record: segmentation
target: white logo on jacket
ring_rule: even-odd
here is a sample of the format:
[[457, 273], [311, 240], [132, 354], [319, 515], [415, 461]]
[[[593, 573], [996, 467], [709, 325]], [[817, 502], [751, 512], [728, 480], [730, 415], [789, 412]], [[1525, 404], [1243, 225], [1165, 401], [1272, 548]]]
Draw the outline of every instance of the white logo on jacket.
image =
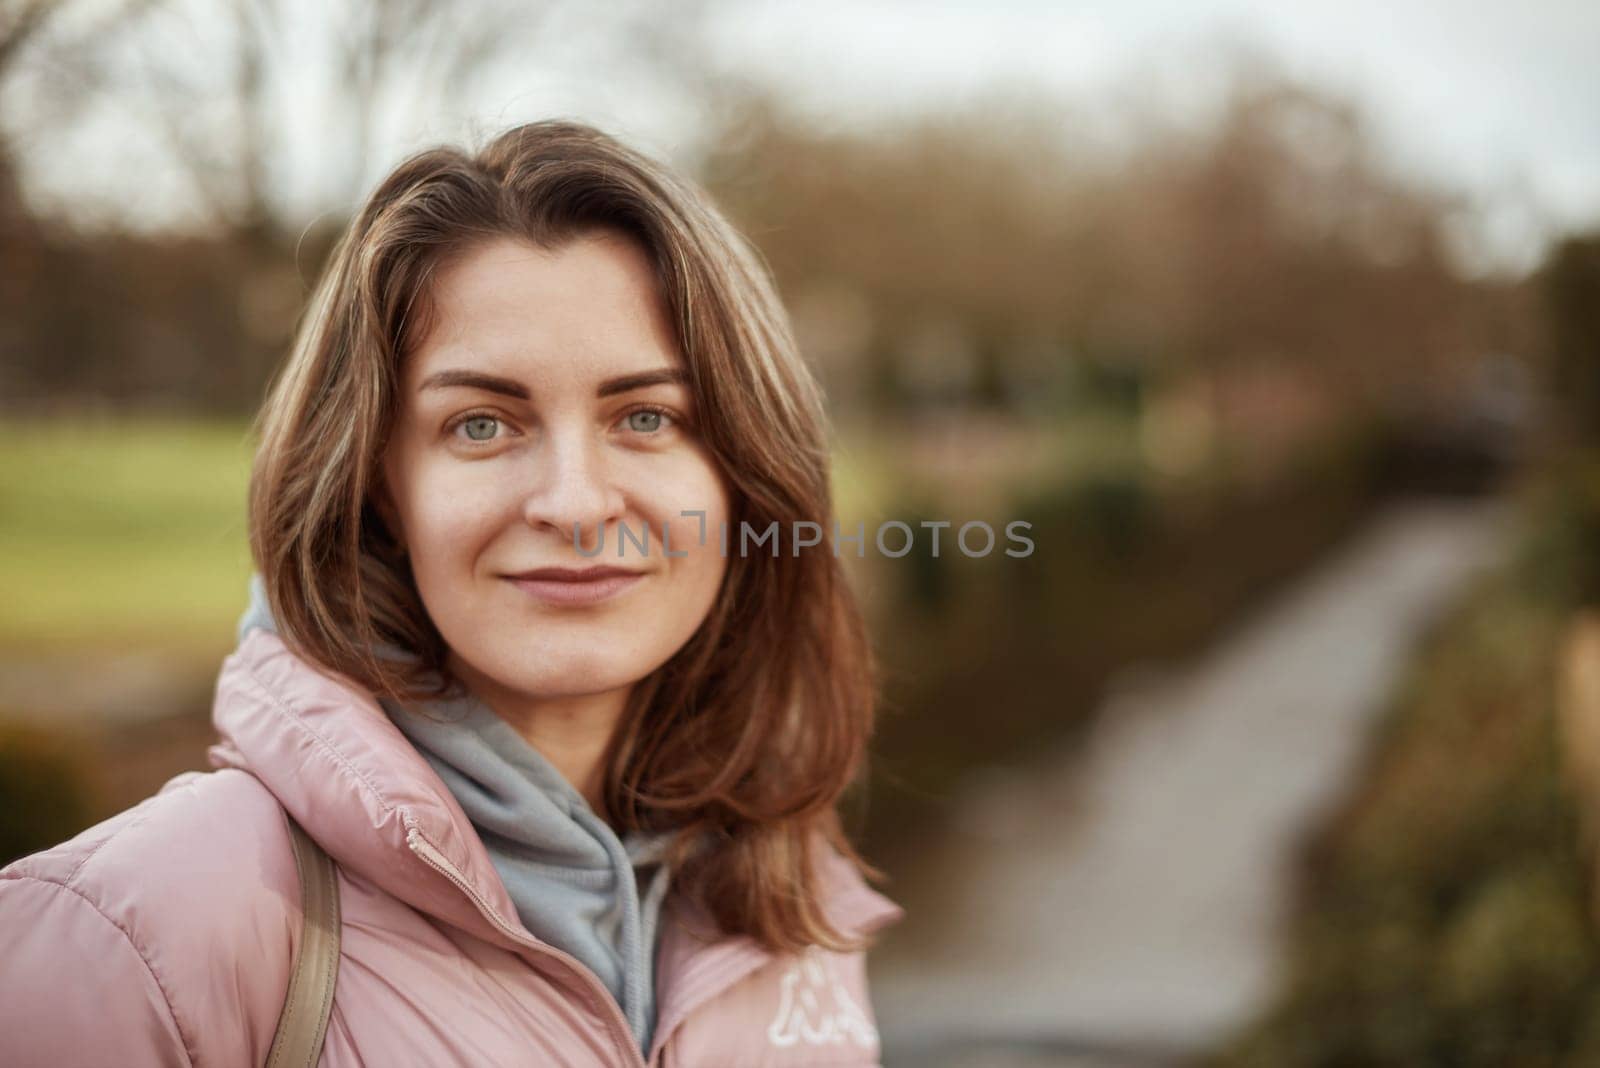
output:
[[806, 950], [797, 963], [789, 968], [780, 980], [780, 1002], [776, 1015], [766, 1031], [771, 1043], [781, 1048], [801, 1042], [813, 1045], [835, 1044], [850, 1040], [863, 1047], [875, 1047], [878, 1042], [878, 1033], [865, 1014], [834, 975], [827, 957], [814, 946]]

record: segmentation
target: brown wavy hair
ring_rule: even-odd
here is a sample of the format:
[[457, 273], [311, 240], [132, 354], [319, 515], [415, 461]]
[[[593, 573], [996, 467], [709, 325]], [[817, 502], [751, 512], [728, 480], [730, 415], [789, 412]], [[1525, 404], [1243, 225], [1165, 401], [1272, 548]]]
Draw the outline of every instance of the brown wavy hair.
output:
[[[249, 488], [250, 544], [278, 630], [291, 650], [370, 690], [402, 701], [437, 695], [456, 684], [445, 668], [446, 645], [429, 618], [382, 504], [381, 458], [396, 414], [401, 360], [429, 328], [429, 278], [449, 259], [492, 237], [509, 236], [549, 249], [598, 228], [623, 231], [646, 248], [671, 313], [706, 443], [731, 488], [730, 529], [811, 522], [832, 531], [828, 428], [822, 393], [796, 346], [786, 314], [761, 259], [695, 185], [585, 124], [551, 121], [512, 127], [475, 152], [443, 145], [411, 156], [381, 181], [336, 246], [256, 422], [260, 437]], [[828, 541], [801, 555], [734, 554], [709, 615], [683, 648], [637, 686], [605, 753], [604, 796], [611, 819], [621, 829], [673, 830], [675, 880], [725, 933], [744, 934], [775, 950], [860, 948], [830, 923], [821, 906], [818, 851], [830, 845], [873, 880], [883, 878], [854, 851], [838, 817], [839, 798], [863, 773], [877, 695], [874, 659], [857, 604]], [[408, 655], [379, 656], [384, 645]]]

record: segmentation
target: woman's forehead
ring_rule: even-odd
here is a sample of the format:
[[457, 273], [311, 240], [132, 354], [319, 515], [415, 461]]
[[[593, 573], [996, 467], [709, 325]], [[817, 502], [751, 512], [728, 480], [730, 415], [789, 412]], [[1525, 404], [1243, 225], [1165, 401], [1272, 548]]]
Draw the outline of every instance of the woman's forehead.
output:
[[616, 377], [683, 366], [676, 338], [647, 257], [632, 241], [592, 234], [547, 251], [512, 239], [500, 239], [470, 252], [437, 274], [431, 291], [432, 329], [414, 348], [407, 366], [408, 389], [418, 392], [447, 372], [470, 371], [533, 383], [599, 383]]
[[438, 309], [471, 322], [483, 321], [503, 326], [521, 323], [530, 307], [556, 323], [589, 318], [589, 313], [602, 308], [625, 314], [650, 314], [665, 310], [654, 268], [646, 251], [633, 239], [611, 231], [588, 231], [546, 249], [515, 237], [497, 236], [474, 245], [444, 262], [433, 274], [429, 290]]

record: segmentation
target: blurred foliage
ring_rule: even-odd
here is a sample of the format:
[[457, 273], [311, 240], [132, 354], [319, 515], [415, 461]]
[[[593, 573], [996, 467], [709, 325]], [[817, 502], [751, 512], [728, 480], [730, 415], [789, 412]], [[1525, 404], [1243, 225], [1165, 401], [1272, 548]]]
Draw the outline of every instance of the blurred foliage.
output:
[[1570, 603], [1574, 606], [1600, 606], [1600, 449], [1578, 449], [1563, 456], [1551, 457], [1546, 466], [1549, 487], [1540, 497], [1537, 505], [1539, 521], [1530, 529], [1522, 576], [1529, 594], [1556, 603]]
[[0, 865], [70, 838], [91, 823], [98, 810], [80, 739], [57, 730], [47, 730], [0, 721]]
[[1569, 432], [1590, 447], [1600, 445], [1600, 233], [1570, 237], [1555, 248], [1542, 272], [1542, 288], [1551, 349], [1553, 385]]
[[1587, 1065], [1600, 1062], [1600, 945], [1587, 906], [1593, 874], [1582, 846], [1575, 800], [1562, 778], [1553, 695], [1560, 631], [1584, 595], [1576, 576], [1593, 570], [1600, 497], [1572, 482], [1593, 482], [1593, 457], [1549, 471], [1528, 496], [1525, 526], [1513, 562], [1478, 585], [1429, 637], [1371, 745], [1370, 758], [1349, 796], [1307, 848], [1301, 897], [1291, 933], [1292, 961], [1287, 992], [1269, 1016], [1215, 1057], [1218, 1066], [1453, 1065]]
[[1196, 128], [1131, 118], [1126, 144], [1108, 147], [1082, 113], [1033, 98], [980, 96], [965, 106], [869, 127], [830, 126], [801, 118], [777, 99], [754, 94], [730, 109], [702, 169], [704, 180], [761, 247], [795, 309], [799, 333], [843, 407], [919, 411], [957, 398], [1023, 412], [1059, 412], [1068, 397], [1123, 400], [1130, 411], [1151, 374], [1180, 370], [1220, 381], [1274, 367], [1333, 411], [1370, 411], [1405, 395], [1445, 390], [1486, 350], [1529, 354], [1533, 327], [1524, 286], [1502, 279], [1465, 280], [1451, 263], [1445, 235], [1458, 206], [1448, 197], [1402, 182], [1385, 169], [1364, 121], [1352, 107], [1287, 80], [1240, 74], [1215, 121]]

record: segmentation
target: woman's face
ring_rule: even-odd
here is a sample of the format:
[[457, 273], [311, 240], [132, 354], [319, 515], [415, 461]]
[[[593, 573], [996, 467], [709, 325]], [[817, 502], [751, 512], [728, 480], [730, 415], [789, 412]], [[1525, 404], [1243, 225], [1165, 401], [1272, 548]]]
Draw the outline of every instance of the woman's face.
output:
[[[495, 238], [450, 261], [433, 281], [434, 327], [403, 365], [397, 420], [384, 461], [384, 476], [422, 601], [450, 649], [451, 668], [475, 689], [489, 687], [511, 702], [622, 691], [660, 666], [690, 638], [708, 612], [727, 568], [718, 533], [729, 503], [718, 468], [699, 438], [682, 357], [646, 253], [632, 239], [599, 230], [548, 252], [510, 238]], [[559, 581], [516, 582], [511, 576], [543, 568], [589, 569], [618, 567], [630, 573], [608, 583]], [[619, 523], [634, 536], [620, 539]]]

